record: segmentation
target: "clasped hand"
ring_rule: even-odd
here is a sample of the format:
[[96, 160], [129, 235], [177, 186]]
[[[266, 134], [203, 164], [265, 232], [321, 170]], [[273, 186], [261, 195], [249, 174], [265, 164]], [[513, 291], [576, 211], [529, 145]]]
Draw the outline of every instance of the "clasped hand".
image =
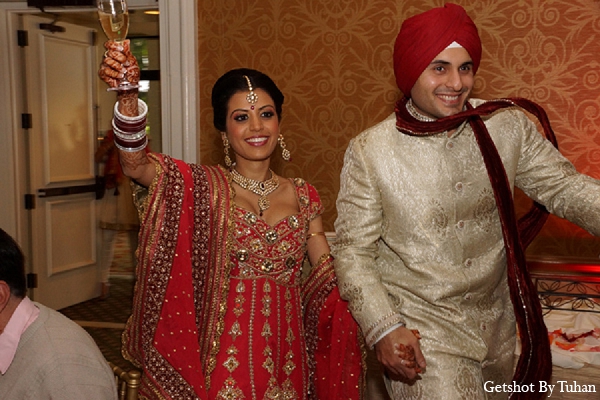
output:
[[420, 373], [425, 372], [426, 366], [425, 359], [421, 351], [419, 343], [420, 336], [417, 331], [412, 331], [404, 327], [399, 327], [386, 335], [374, 345], [378, 359], [383, 366], [388, 377], [393, 380], [400, 380], [410, 382], [418, 379]]
[[117, 42], [110, 40], [104, 43], [106, 50], [103, 57], [103, 61], [98, 72], [100, 78], [112, 88], [118, 87], [121, 80], [125, 77], [128, 82], [135, 85], [139, 82], [140, 76], [140, 70], [136, 60], [130, 50], [130, 42], [128, 39], [121, 42]]

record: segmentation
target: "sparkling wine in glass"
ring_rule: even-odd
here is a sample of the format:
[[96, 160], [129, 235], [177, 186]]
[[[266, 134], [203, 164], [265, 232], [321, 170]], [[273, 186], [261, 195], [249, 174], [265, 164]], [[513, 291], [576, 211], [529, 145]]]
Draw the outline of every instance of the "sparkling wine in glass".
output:
[[[113, 40], [117, 42], [121, 42], [125, 40], [127, 35], [129, 24], [129, 16], [127, 4], [125, 0], [97, 0], [97, 6], [100, 23], [108, 39]], [[120, 91], [127, 90], [140, 87], [127, 81], [126, 77], [123, 77], [119, 83], [118, 88], [110, 88], [107, 90], [116, 90]]]

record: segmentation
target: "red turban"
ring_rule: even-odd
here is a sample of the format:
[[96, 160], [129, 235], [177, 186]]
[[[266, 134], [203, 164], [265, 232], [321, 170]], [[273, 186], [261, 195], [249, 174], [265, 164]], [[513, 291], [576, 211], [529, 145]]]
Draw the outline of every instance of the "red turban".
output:
[[421, 74], [433, 59], [451, 43], [456, 42], [467, 50], [473, 61], [473, 71], [476, 72], [480, 63], [482, 48], [476, 25], [461, 6], [449, 3], [442, 7], [435, 8], [407, 19], [403, 23], [395, 43], [394, 52], [394, 68], [397, 85], [406, 97], [410, 97], [410, 91]]

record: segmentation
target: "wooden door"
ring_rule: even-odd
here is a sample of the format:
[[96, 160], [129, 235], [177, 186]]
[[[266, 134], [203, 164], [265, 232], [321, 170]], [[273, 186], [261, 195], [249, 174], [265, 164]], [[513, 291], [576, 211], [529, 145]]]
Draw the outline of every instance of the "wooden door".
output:
[[33, 299], [57, 310], [95, 297], [99, 294], [99, 273], [97, 267], [97, 236], [94, 150], [95, 144], [94, 80], [96, 68], [92, 29], [59, 22], [54, 25], [64, 29], [51, 31], [40, 28], [53, 21], [35, 16], [23, 16], [23, 26], [27, 34], [27, 44], [24, 48], [24, 57], [27, 108], [31, 123], [28, 133], [30, 193], [34, 193], [34, 207], [31, 211], [31, 232], [32, 266], [37, 278], [37, 287], [30, 292]]

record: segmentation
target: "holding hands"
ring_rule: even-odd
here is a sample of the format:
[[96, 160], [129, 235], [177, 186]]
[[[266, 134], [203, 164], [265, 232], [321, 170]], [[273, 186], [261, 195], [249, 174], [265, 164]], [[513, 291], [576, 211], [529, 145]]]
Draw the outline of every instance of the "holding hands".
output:
[[386, 335], [375, 344], [377, 357], [384, 367], [386, 373], [390, 379], [410, 382], [419, 378], [419, 374], [425, 371], [426, 365], [425, 359], [421, 351], [419, 343], [420, 335], [417, 330], [410, 330], [404, 327], [399, 327]]

